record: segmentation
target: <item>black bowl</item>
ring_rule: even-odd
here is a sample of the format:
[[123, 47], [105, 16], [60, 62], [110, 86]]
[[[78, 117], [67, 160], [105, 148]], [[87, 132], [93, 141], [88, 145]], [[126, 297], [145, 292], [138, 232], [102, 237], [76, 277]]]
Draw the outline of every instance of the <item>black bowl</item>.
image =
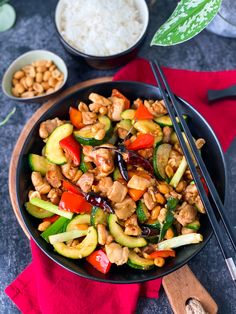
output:
[[[164, 276], [184, 265], [199, 252], [206, 245], [212, 234], [212, 229], [206, 215], [202, 215], [200, 231], [204, 238], [203, 242], [199, 244], [194, 244], [177, 249], [176, 258], [168, 260], [163, 268], [157, 268], [147, 271], [136, 270], [131, 268], [126, 265], [118, 267], [113, 266], [108, 274], [105, 275], [97, 271], [84, 260], [70, 260], [61, 256], [53, 251], [53, 247], [44, 241], [37, 230], [37, 221], [25, 211], [24, 204], [27, 200], [28, 191], [32, 187], [30, 178], [31, 172], [28, 164], [27, 155], [30, 153], [36, 153], [40, 154], [43, 146], [42, 140], [38, 136], [39, 125], [42, 121], [56, 117], [63, 119], [68, 119], [69, 107], [79, 101], [87, 102], [89, 93], [94, 92], [106, 96], [110, 95], [113, 88], [116, 88], [126, 95], [129, 99], [133, 100], [138, 97], [149, 99], [154, 99], [161, 98], [159, 89], [154, 86], [136, 82], [129, 82], [122, 81], [118, 82], [113, 82], [103, 83], [83, 88], [59, 101], [44, 114], [39, 119], [29, 133], [22, 149], [17, 167], [17, 178], [16, 182], [18, 203], [23, 220], [31, 236], [40, 248], [54, 261], [70, 271], [83, 277], [103, 282], [120, 283], [129, 283], [142, 282]], [[195, 138], [201, 137], [205, 139], [207, 143], [202, 150], [202, 156], [209, 172], [222, 200], [224, 200], [226, 184], [226, 171], [224, 157], [219, 143], [211, 128], [198, 112], [194, 109], [187, 102], [180, 100], [183, 110], [189, 117], [188, 125], [192, 133]]]
[[128, 49], [116, 54], [108, 56], [96, 56], [90, 55], [80, 51], [68, 43], [65, 39], [61, 34], [59, 24], [59, 16], [61, 8], [61, 1], [58, 2], [55, 12], [55, 24], [57, 33], [61, 42], [66, 50], [79, 60], [84, 61], [92, 67], [96, 69], [105, 70], [112, 69], [120, 66], [125, 64], [134, 58], [137, 54], [143, 43], [146, 36], [148, 27], [149, 19], [149, 13], [148, 8], [146, 2], [143, 0], [138, 3], [142, 8], [142, 14], [144, 14], [144, 27], [142, 35], [136, 43]]

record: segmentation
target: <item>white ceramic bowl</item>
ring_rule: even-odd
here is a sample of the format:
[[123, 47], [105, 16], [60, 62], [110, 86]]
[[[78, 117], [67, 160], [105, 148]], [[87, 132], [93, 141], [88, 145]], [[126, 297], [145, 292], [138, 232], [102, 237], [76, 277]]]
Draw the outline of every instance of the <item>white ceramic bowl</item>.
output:
[[[57, 55], [49, 51], [43, 50], [34, 50], [23, 54], [13, 61], [6, 71], [3, 77], [2, 82], [2, 89], [5, 95], [14, 100], [24, 102], [43, 102], [50, 98], [59, 92], [63, 87], [67, 81], [68, 73], [67, 67], [64, 61]], [[24, 98], [16, 97], [11, 93], [12, 85], [12, 79], [15, 72], [19, 70], [23, 67], [37, 60], [51, 60], [64, 75], [64, 79], [59, 89], [52, 93], [33, 97], [31, 98]]]
[[55, 12], [55, 23], [57, 32], [62, 43], [66, 50], [79, 59], [87, 62], [91, 66], [97, 69], [111, 69], [122, 65], [126, 63], [132, 59], [136, 56], [139, 49], [144, 41], [147, 32], [149, 21], [149, 12], [147, 4], [145, 0], [135, 0], [135, 4], [140, 14], [141, 19], [143, 23], [143, 27], [135, 43], [134, 43], [128, 48], [121, 52], [112, 55], [106, 56], [97, 56], [84, 53], [86, 52], [79, 51], [79, 49], [73, 46], [63, 37], [61, 27], [61, 16], [63, 8], [63, 0], [59, 0]]

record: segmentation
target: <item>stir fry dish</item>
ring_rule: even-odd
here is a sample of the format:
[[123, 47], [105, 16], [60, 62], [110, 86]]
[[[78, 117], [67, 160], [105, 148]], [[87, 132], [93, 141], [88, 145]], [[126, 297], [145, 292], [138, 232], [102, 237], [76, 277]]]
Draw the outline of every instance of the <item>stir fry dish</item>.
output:
[[[138, 99], [131, 101], [118, 90], [113, 89], [110, 97], [105, 97], [96, 93], [90, 93], [87, 103], [79, 102], [77, 107], [70, 106], [67, 121], [61, 120], [58, 117], [42, 122], [39, 129], [39, 136], [45, 144], [41, 155], [33, 153], [29, 154], [29, 164], [32, 170], [31, 178], [33, 187], [28, 194], [29, 199], [25, 206], [28, 213], [39, 220], [38, 229], [43, 239], [52, 245], [55, 251], [70, 259], [85, 259], [100, 272], [108, 273], [113, 264], [120, 265], [126, 264], [135, 269], [148, 270], [154, 267], [162, 267], [166, 260], [176, 257], [176, 247], [202, 242], [203, 238], [199, 232], [200, 226], [200, 218], [205, 211], [187, 164], [169, 116], [162, 100]], [[200, 150], [206, 141], [195, 138], [196, 147]]]

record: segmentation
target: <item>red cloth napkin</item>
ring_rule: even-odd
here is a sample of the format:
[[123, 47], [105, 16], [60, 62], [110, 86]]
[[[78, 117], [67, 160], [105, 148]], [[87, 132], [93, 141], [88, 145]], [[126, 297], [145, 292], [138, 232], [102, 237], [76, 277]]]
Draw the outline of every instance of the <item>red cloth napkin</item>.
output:
[[[51, 314], [58, 313], [62, 314], [85, 313], [97, 314], [112, 313], [120, 313], [125, 314], [134, 313], [139, 295], [157, 299], [159, 289], [161, 284], [161, 280], [154, 280], [143, 284], [121, 285], [115, 285], [96, 282], [82, 278], [71, 273], [56, 264], [45, 255], [32, 240], [31, 242], [32, 255], [33, 259], [31, 264], [17, 277], [15, 281], [6, 288], [6, 293], [15, 303], [23, 313], [32, 314]], [[196, 72], [183, 70], [169, 69], [165, 68], [164, 71], [172, 88], [175, 93], [191, 103], [206, 119], [213, 128], [225, 151], [236, 134], [236, 105], [233, 100], [222, 101], [210, 106], [207, 104], [207, 90], [224, 88], [236, 83], [236, 71], [212, 72]], [[142, 59], [137, 59], [126, 66], [115, 75], [114, 80], [128, 80], [139, 81], [154, 84], [156, 84], [149, 65], [147, 61]]]

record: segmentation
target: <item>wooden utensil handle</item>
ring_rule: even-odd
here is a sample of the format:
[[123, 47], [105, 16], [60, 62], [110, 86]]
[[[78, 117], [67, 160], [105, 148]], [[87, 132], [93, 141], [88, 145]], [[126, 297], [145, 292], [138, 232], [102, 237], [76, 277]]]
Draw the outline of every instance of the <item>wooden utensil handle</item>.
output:
[[175, 314], [182, 314], [186, 313], [185, 309], [186, 301], [190, 298], [194, 298], [200, 301], [203, 307], [207, 313], [212, 314], [216, 314], [218, 310], [218, 306], [210, 295], [207, 291], [198, 280], [190, 269], [187, 265], [186, 265], [174, 272], [168, 275], [163, 278], [163, 286], [168, 298], [171, 305], [172, 309]]

